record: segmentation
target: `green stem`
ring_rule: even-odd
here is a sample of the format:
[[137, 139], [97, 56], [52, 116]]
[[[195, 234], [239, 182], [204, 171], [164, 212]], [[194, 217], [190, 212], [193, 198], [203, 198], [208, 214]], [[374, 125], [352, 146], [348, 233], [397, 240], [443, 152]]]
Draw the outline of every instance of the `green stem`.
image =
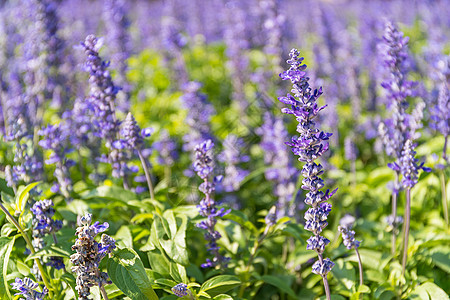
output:
[[411, 194], [411, 188], [407, 188], [406, 191], [406, 197], [405, 216], [405, 220], [404, 241], [403, 249], [402, 270], [402, 274], [404, 277], [405, 273], [406, 266], [408, 247], [408, 243], [410, 227], [410, 219], [411, 201], [411, 197], [410, 192]]
[[440, 174], [441, 187], [442, 197], [443, 210], [445, 221], [448, 228], [449, 225], [449, 220], [448, 207], [447, 198], [446, 185], [445, 176], [443, 171], [441, 171]]
[[[247, 281], [251, 278], [247, 278], [248, 275], [252, 264], [256, 254], [259, 247], [262, 243], [264, 239], [265, 239], [270, 228], [271, 227], [267, 225], [264, 232], [258, 240], [256, 241], [249, 259], [247, 263], [245, 271], [246, 281]], [[240, 298], [242, 298], [244, 293], [247, 286], [247, 285], [243, 283], [240, 287], [240, 288], [238, 296]]]
[[393, 230], [392, 228], [391, 248], [391, 252], [392, 256], [395, 256], [396, 250], [396, 240], [397, 228], [398, 224], [396, 223], [397, 211], [397, 203], [398, 191], [396, 191], [396, 187], [398, 186], [399, 182], [399, 174], [400, 173], [396, 172], [396, 176], [394, 189], [392, 193], [392, 222]]
[[[324, 286], [326, 297], [327, 300], [331, 300], [331, 296], [329, 284], [327, 278], [328, 273], [324, 275], [326, 276], [322, 276], [323, 280]], [[323, 264], [323, 259], [322, 254], [318, 252], [318, 257], [321, 264], [322, 266]]]
[[[28, 236], [19, 224], [15, 219], [3, 205], [4, 204], [0, 203], [0, 208], [5, 214], [8, 219], [18, 230], [20, 232], [32, 254], [36, 253], [36, 252]], [[49, 298], [52, 298], [53, 294], [51, 286], [46, 275], [46, 273], [43, 266], [38, 258], [34, 258], [35, 261], [41, 274], [43, 281], [49, 292]]]
[[[359, 285], [362, 286], [363, 284], [363, 272], [362, 261], [358, 250], [356, 247], [354, 248], [357, 255], [359, 267], [359, 272], [360, 274], [359, 273], [360, 280]], [[360, 296], [362, 299], [362, 294]]]
[[149, 190], [151, 199], [155, 199], [153, 186], [148, 168], [147, 164], [144, 157], [141, 152], [141, 150], [137, 150], [139, 158], [140, 158], [144, 171], [146, 178]]

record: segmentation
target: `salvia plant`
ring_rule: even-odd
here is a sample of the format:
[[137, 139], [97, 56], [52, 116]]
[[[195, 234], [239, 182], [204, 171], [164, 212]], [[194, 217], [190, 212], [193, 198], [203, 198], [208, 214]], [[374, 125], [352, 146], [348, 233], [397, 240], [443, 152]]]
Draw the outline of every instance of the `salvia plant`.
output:
[[[122, 299], [260, 300], [326, 299], [377, 300], [404, 299], [440, 300], [449, 298], [449, 159], [450, 7], [446, 1], [392, 1], [194, 0], [101, 0], [28, 0], [0, 2], [0, 299], [68, 300], [73, 299], [117, 300]], [[304, 60], [295, 48], [288, 52], [287, 45], [299, 45]]]
[[277, 98], [289, 108], [283, 108], [282, 113], [291, 114], [295, 116], [298, 123], [297, 127], [298, 137], [293, 137], [291, 142], [285, 143], [292, 148], [292, 152], [298, 156], [298, 160], [305, 163], [302, 170], [302, 189], [308, 191], [306, 195], [305, 204], [312, 206], [305, 213], [305, 229], [312, 232], [313, 236], [308, 239], [307, 244], [307, 249], [317, 252], [319, 259], [313, 264], [312, 272], [321, 276], [323, 279], [327, 299], [330, 299], [330, 290], [327, 275], [335, 264], [328, 258], [323, 257], [325, 247], [330, 241], [326, 238], [320, 235], [323, 230], [328, 224], [326, 221], [331, 210], [332, 205], [327, 202], [337, 190], [323, 192], [324, 182], [320, 177], [324, 172], [322, 164], [314, 162], [328, 150], [328, 143], [329, 137], [333, 134], [323, 132], [317, 127], [314, 120], [318, 114], [326, 106], [319, 106], [317, 102], [318, 98], [322, 95], [322, 88], [313, 90], [309, 84], [309, 79], [306, 75], [305, 69], [308, 67], [303, 63], [303, 59], [297, 49], [292, 49], [289, 55], [290, 59], [286, 61], [291, 67], [279, 75], [284, 80], [290, 80], [293, 85], [292, 94], [288, 93], [286, 97]]

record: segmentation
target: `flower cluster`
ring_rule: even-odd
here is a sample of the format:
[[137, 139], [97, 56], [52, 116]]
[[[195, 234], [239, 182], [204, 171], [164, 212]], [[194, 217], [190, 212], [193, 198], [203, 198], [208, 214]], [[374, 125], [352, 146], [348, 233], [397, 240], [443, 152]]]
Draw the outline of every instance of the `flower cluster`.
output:
[[387, 96], [386, 105], [392, 112], [392, 117], [380, 123], [379, 132], [386, 150], [387, 155], [391, 156], [395, 159], [400, 159], [403, 146], [408, 138], [415, 138], [410, 135], [409, 129], [411, 117], [405, 112], [409, 105], [407, 97], [416, 95], [413, 90], [415, 83], [407, 80], [410, 65], [409, 61], [408, 46], [408, 38], [403, 36], [403, 33], [399, 31], [392, 23], [388, 22], [385, 26], [385, 32], [383, 37], [383, 41], [379, 46], [381, 54], [381, 59], [387, 73], [387, 79], [382, 83], [382, 87], [386, 90]]
[[344, 142], [345, 158], [350, 161], [355, 161], [357, 157], [358, 153], [358, 150], [354, 142], [353, 141], [352, 137], [348, 136], [350, 137], [346, 137]]
[[130, 21], [127, 16], [127, 3], [123, 0], [108, 0], [104, 2], [104, 16], [105, 26], [108, 32], [107, 39], [112, 58], [113, 65], [117, 71], [117, 81], [125, 93], [124, 97], [118, 97], [117, 106], [118, 109], [125, 112], [129, 109], [129, 96], [131, 88], [126, 78], [126, 74], [128, 69], [126, 62], [130, 55], [131, 51], [131, 39], [128, 30], [130, 25]]
[[[43, 249], [46, 245], [44, 239], [45, 235], [53, 235], [53, 239], [56, 241], [55, 233], [62, 228], [62, 221], [53, 219], [55, 211], [53, 207], [54, 205], [52, 200], [45, 199], [37, 202], [31, 207], [31, 211], [33, 215], [32, 223], [33, 229], [32, 235], [33, 239], [32, 244], [34, 248], [38, 250]], [[50, 257], [47, 264], [57, 269], [63, 269], [65, 266], [61, 257]]]
[[180, 283], [176, 285], [171, 289], [174, 294], [179, 297], [183, 297], [188, 295], [188, 292], [187, 285], [183, 283]]
[[354, 216], [346, 215], [340, 220], [340, 224], [338, 227], [339, 232], [341, 232], [343, 240], [343, 243], [349, 250], [353, 248], [358, 248], [360, 244], [360, 241], [357, 241], [354, 236], [355, 236], [355, 231], [352, 230], [353, 224], [355, 220]]
[[198, 82], [188, 82], [182, 88], [184, 93], [181, 100], [183, 108], [187, 109], [188, 113], [185, 120], [190, 129], [188, 133], [183, 138], [184, 143], [183, 146], [183, 151], [193, 151], [198, 144], [207, 139], [211, 139], [211, 136], [209, 124], [211, 117], [215, 112], [214, 108], [208, 101], [206, 95], [200, 92], [200, 88], [203, 86]]
[[218, 159], [225, 164], [225, 174], [221, 184], [226, 192], [231, 192], [239, 190], [241, 183], [249, 173], [248, 171], [239, 168], [238, 164], [249, 161], [249, 157], [245, 155], [241, 155], [244, 144], [242, 140], [238, 138], [234, 135], [230, 134], [225, 139], [223, 143], [224, 150], [223, 150]]
[[107, 68], [109, 67], [109, 63], [102, 60], [98, 53], [103, 43], [103, 39], [98, 39], [93, 35], [88, 35], [85, 40], [81, 44], [84, 49], [87, 59], [85, 66], [86, 71], [90, 74], [89, 83], [90, 81], [90, 95], [88, 100], [92, 105], [95, 116], [94, 123], [96, 132], [101, 138], [105, 139], [107, 146], [111, 147], [112, 142], [116, 139], [117, 134], [119, 130], [119, 125], [115, 115], [115, 105], [114, 101], [119, 90], [112, 81], [111, 76]]
[[44, 287], [42, 292], [39, 292], [34, 289], [39, 288], [39, 284], [34, 282], [33, 280], [27, 277], [26, 276], [23, 280], [19, 278], [16, 278], [14, 283], [11, 284], [12, 288], [12, 289], [20, 291], [14, 295], [19, 295], [23, 296], [27, 300], [43, 300], [48, 291], [46, 287]]
[[260, 146], [264, 152], [264, 160], [268, 168], [265, 172], [265, 179], [275, 182], [274, 194], [278, 197], [276, 217], [280, 218], [284, 216], [289, 216], [293, 215], [294, 211], [302, 209], [305, 205], [302, 203], [296, 203], [292, 206], [292, 198], [295, 191], [295, 186], [299, 173], [297, 169], [293, 166], [289, 150], [285, 147], [284, 143], [288, 138], [288, 133], [281, 118], [277, 118], [266, 112], [264, 118], [264, 122], [262, 126], [257, 129], [257, 133], [262, 137]]
[[328, 259], [323, 259], [322, 255], [324, 250], [325, 245], [329, 243], [329, 240], [319, 235], [328, 224], [326, 220], [331, 209], [331, 205], [327, 202], [336, 191], [320, 191], [324, 186], [324, 181], [319, 177], [324, 172], [321, 164], [315, 163], [315, 160], [328, 150], [328, 140], [331, 134], [319, 130], [315, 125], [314, 119], [325, 106], [319, 107], [317, 101], [322, 93], [322, 88], [312, 90], [309, 84], [309, 79], [304, 71], [307, 66], [302, 63], [303, 59], [297, 49], [292, 49], [290, 53], [290, 59], [286, 62], [291, 66], [288, 70], [281, 73], [280, 76], [283, 80], [290, 80], [293, 85], [292, 92], [294, 95], [288, 93], [286, 97], [278, 98], [281, 102], [290, 106], [290, 108], [283, 108], [282, 113], [291, 114], [295, 116], [298, 122], [297, 130], [299, 137], [293, 137], [291, 142], [285, 143], [291, 147], [294, 154], [298, 156], [299, 161], [306, 162], [301, 172], [304, 178], [302, 182], [302, 189], [308, 191], [306, 196], [305, 203], [311, 206], [305, 213], [305, 229], [312, 232], [313, 236], [307, 241], [307, 249], [313, 250], [318, 253], [319, 260], [314, 263], [313, 268], [313, 272], [322, 276], [325, 280], [327, 274], [335, 264]]
[[158, 152], [158, 162], [162, 165], [168, 166], [172, 166], [178, 158], [177, 145], [175, 141], [171, 139], [167, 131], [163, 130], [159, 136], [159, 140], [153, 144], [154, 149]]
[[[430, 124], [431, 128], [440, 132], [444, 137], [446, 141], [450, 133], [450, 95], [447, 82], [443, 82], [440, 88], [437, 103], [431, 110], [432, 115], [430, 116], [432, 122]], [[444, 150], [444, 155], [446, 155], [446, 147]], [[447, 62], [450, 64], [450, 57]], [[450, 65], [448, 68], [450, 69]]]
[[63, 122], [57, 125], [49, 125], [39, 131], [39, 135], [45, 137], [38, 143], [41, 147], [47, 150], [52, 150], [49, 159], [45, 161], [45, 163], [55, 165], [55, 170], [54, 174], [59, 184], [55, 184], [52, 189], [54, 191], [60, 191], [66, 199], [70, 199], [70, 194], [72, 190], [72, 182], [70, 175], [69, 168], [75, 164], [74, 160], [67, 159], [66, 155], [73, 151], [70, 144], [70, 131]]
[[206, 230], [205, 237], [208, 243], [208, 251], [213, 255], [213, 259], [207, 259], [206, 263], [202, 264], [203, 268], [220, 266], [221, 267], [226, 267], [229, 258], [222, 256], [219, 252], [220, 248], [216, 242], [221, 238], [221, 234], [214, 229], [217, 222], [217, 217], [222, 217], [228, 213], [230, 213], [223, 208], [217, 209], [215, 200], [213, 198], [217, 177], [212, 182], [210, 179], [214, 169], [214, 161], [212, 155], [214, 144], [210, 139], [196, 146], [195, 153], [194, 170], [203, 181], [199, 188], [199, 190], [206, 196], [200, 202], [198, 206], [199, 212], [201, 216], [206, 217], [206, 219], [197, 224], [197, 227]]
[[92, 215], [88, 213], [80, 219], [81, 226], [77, 228], [76, 233], [78, 237], [71, 249], [77, 253], [71, 255], [70, 260], [73, 265], [72, 270], [76, 275], [76, 289], [79, 295], [79, 299], [88, 300], [88, 296], [90, 295], [90, 287], [95, 286], [99, 286], [101, 289], [105, 285], [110, 283], [107, 273], [99, 271], [100, 261], [108, 254], [112, 252], [116, 247], [114, 239], [104, 233], [99, 244], [95, 239], [95, 236], [99, 233], [106, 231], [109, 226], [106, 222], [102, 224], [96, 222], [91, 226]]
[[399, 168], [402, 175], [402, 184], [405, 189], [414, 187], [418, 181], [418, 173], [420, 169], [424, 170], [425, 172], [429, 172], [432, 170], [428, 167], [424, 167], [424, 163], [419, 163], [419, 160], [415, 156], [416, 152], [414, 150], [415, 146], [412, 140], [408, 139], [403, 147], [402, 156], [400, 159], [400, 164]]

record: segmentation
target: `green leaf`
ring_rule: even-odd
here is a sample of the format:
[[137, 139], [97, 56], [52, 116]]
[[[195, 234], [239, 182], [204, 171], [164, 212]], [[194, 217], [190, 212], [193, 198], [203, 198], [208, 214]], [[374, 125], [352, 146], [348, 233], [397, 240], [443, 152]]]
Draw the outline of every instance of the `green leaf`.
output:
[[449, 295], [442, 289], [434, 283], [430, 282], [427, 282], [421, 285], [429, 294], [431, 300], [437, 300], [448, 299]]
[[212, 297], [225, 293], [230, 290], [240, 285], [241, 281], [236, 276], [226, 275], [220, 275], [210, 279], [203, 283], [201, 287], [199, 292], [204, 292], [208, 294], [208, 295]]
[[55, 257], [64, 257], [69, 258], [72, 254], [62, 249], [57, 247], [57, 245], [52, 245], [43, 248], [33, 254], [28, 256], [25, 260], [25, 262], [36, 258]]
[[439, 267], [443, 270], [448, 273], [450, 273], [450, 258], [449, 254], [450, 252], [450, 248], [446, 247], [441, 247], [433, 249], [431, 256], [432, 259], [434, 264]]
[[24, 212], [25, 206], [28, 200], [29, 196], [29, 192], [41, 182], [36, 182], [30, 184], [25, 187], [24, 188], [20, 187], [16, 195], [15, 203], [16, 205], [15, 210], [20, 212], [21, 214]]
[[116, 240], [119, 247], [126, 248], [132, 248], [133, 246], [133, 238], [130, 230], [128, 226], [121, 226], [117, 232], [114, 237]]
[[346, 262], [342, 259], [339, 259], [335, 261], [335, 265], [332, 270], [332, 272], [336, 279], [343, 283], [346, 289], [349, 290], [355, 285], [355, 280], [356, 276], [355, 274], [355, 270], [351, 263]]
[[112, 258], [107, 259], [107, 268], [108, 274], [116, 286], [126, 295], [134, 300], [144, 300], [148, 299], [153, 300], [159, 299], [153, 290], [150, 282], [146, 274], [143, 264], [138, 255], [133, 249], [125, 248], [114, 252]]
[[15, 237], [11, 238], [5, 237], [0, 237], [0, 257], [4, 259], [0, 259], [0, 271], [1, 269], [0, 278], [0, 299], [13, 299], [9, 291], [9, 286], [7, 280], [7, 269], [10, 257], [11, 252], [15, 241]]
[[256, 235], [258, 231], [254, 224], [249, 221], [248, 218], [243, 212], [235, 210], [232, 210], [232, 211], [223, 217], [223, 219], [227, 219], [235, 222], [252, 232]]
[[108, 186], [104, 185], [106, 186], [101, 186], [86, 192], [81, 195], [83, 199], [99, 198], [103, 198], [107, 199], [120, 201], [126, 203], [130, 200], [133, 200], [137, 198], [133, 192], [126, 190], [121, 187], [115, 186]]
[[288, 294], [292, 297], [297, 298], [297, 296], [290, 286], [287, 283], [285, 279], [275, 276], [269, 275], [265, 275], [260, 278], [263, 280], [263, 281], [276, 287], [283, 292]]
[[234, 299], [230, 296], [225, 294], [221, 294], [216, 296], [212, 299], [217, 300], [232, 300]]

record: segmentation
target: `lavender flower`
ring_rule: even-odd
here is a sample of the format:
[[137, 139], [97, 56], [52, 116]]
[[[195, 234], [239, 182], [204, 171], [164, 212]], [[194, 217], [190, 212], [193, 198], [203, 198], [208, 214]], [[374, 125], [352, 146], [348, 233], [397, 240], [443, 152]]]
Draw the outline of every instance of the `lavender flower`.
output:
[[239, 190], [241, 183], [249, 173], [249, 171], [244, 170], [238, 167], [238, 164], [249, 161], [249, 156], [241, 155], [243, 146], [243, 141], [235, 136], [230, 134], [225, 139], [223, 143], [224, 147], [223, 151], [219, 157], [219, 161], [225, 163], [225, 175], [221, 183], [223, 187], [226, 192], [231, 192]]
[[158, 162], [162, 165], [168, 166], [172, 166], [178, 158], [177, 145], [175, 141], [171, 139], [167, 131], [163, 130], [159, 136], [159, 140], [153, 144], [154, 149], [158, 152]]
[[338, 231], [342, 233], [343, 243], [349, 250], [353, 248], [355, 250], [358, 260], [359, 269], [360, 277], [360, 285], [363, 285], [363, 270], [361, 258], [358, 249], [360, 245], [360, 241], [356, 240], [354, 236], [355, 236], [355, 231], [352, 230], [353, 225], [355, 221], [354, 217], [350, 215], [346, 215], [340, 220], [340, 224], [338, 227]]
[[333, 134], [320, 131], [316, 126], [314, 119], [325, 106], [319, 107], [317, 101], [322, 93], [322, 89], [320, 88], [313, 91], [309, 85], [309, 79], [304, 71], [307, 66], [302, 63], [303, 59], [297, 49], [292, 49], [289, 55], [290, 59], [286, 62], [291, 66], [288, 70], [281, 73], [280, 76], [283, 80], [290, 80], [293, 85], [292, 93], [278, 99], [283, 103], [291, 107], [289, 108], [283, 108], [281, 112], [294, 115], [299, 123], [297, 127], [298, 137], [293, 137], [291, 142], [285, 143], [292, 148], [292, 152], [299, 157], [299, 161], [305, 162], [302, 172], [304, 178], [302, 188], [307, 191], [305, 203], [312, 206], [305, 212], [305, 229], [313, 233], [313, 237], [308, 240], [307, 248], [316, 251], [320, 259], [313, 264], [313, 272], [322, 276], [324, 281], [325, 289], [328, 299], [330, 294], [327, 278], [327, 274], [335, 264], [328, 259], [323, 259], [324, 246], [330, 242], [325, 238], [319, 235], [328, 224], [326, 221], [332, 205], [327, 202], [336, 191], [320, 191], [324, 186], [324, 182], [319, 176], [324, 173], [322, 165], [314, 162], [328, 150], [328, 143], [329, 137]]
[[[387, 95], [386, 100], [387, 107], [392, 111], [392, 117], [387, 119], [379, 124], [379, 133], [385, 147], [386, 153], [395, 160], [387, 165], [396, 172], [396, 179], [393, 185], [392, 196], [392, 220], [396, 221], [397, 207], [397, 195], [400, 188], [399, 175], [400, 177], [400, 160], [402, 156], [403, 148], [408, 139], [412, 139], [417, 138], [416, 130], [420, 127], [420, 120], [423, 115], [422, 111], [424, 106], [420, 104], [411, 117], [406, 111], [409, 105], [407, 97], [415, 96], [414, 86], [417, 85], [413, 82], [406, 79], [411, 65], [408, 52], [408, 38], [403, 35], [392, 23], [387, 22], [385, 26], [385, 32], [383, 38], [383, 42], [379, 45], [381, 56], [381, 60], [387, 74], [387, 79], [382, 83], [382, 87], [386, 90]], [[396, 224], [394, 224], [394, 229], [392, 237], [392, 254], [395, 254], [396, 238]]]
[[72, 270], [77, 276], [76, 281], [76, 289], [79, 295], [79, 299], [88, 300], [88, 296], [90, 295], [90, 287], [97, 286], [104, 292], [104, 285], [110, 284], [107, 273], [99, 271], [99, 267], [100, 261], [108, 254], [112, 252], [116, 247], [114, 239], [105, 234], [102, 234], [100, 244], [94, 239], [97, 234], [106, 231], [109, 226], [108, 223], [100, 224], [96, 222], [91, 226], [92, 219], [92, 215], [88, 213], [85, 216], [81, 217], [81, 226], [77, 228], [76, 233], [78, 237], [71, 249], [77, 253], [71, 255], [70, 260], [73, 265]]
[[[142, 131], [131, 113], [128, 113], [126, 118], [121, 127], [121, 135], [122, 139], [114, 142], [113, 144], [119, 153], [122, 148], [125, 148], [137, 152], [139, 157], [146, 176], [146, 178], [148, 185], [151, 198], [154, 199], [154, 195], [153, 186], [151, 180], [148, 166], [147, 161], [142, 153], [142, 147], [144, 144], [144, 137], [148, 137], [152, 134], [153, 130], [150, 128], [143, 129]], [[125, 168], [123, 169], [129, 170], [125, 162], [124, 161]]]
[[222, 217], [228, 213], [224, 208], [218, 209], [212, 195], [214, 193], [217, 180], [216, 177], [213, 181], [209, 181], [214, 168], [214, 161], [212, 155], [212, 150], [215, 144], [210, 140], [206, 140], [206, 141], [198, 145], [195, 150], [194, 170], [203, 181], [199, 188], [200, 191], [205, 194], [205, 198], [202, 199], [197, 207], [201, 216], [206, 217], [206, 219], [197, 224], [197, 227], [206, 230], [205, 237], [208, 243], [208, 251], [213, 255], [213, 259], [207, 259], [206, 263], [202, 264], [203, 268], [220, 266], [218, 267], [226, 267], [229, 260], [229, 258], [223, 256], [219, 253], [220, 248], [217, 243], [221, 236], [219, 232], [214, 229], [217, 222], [217, 217]]
[[215, 112], [214, 108], [208, 101], [206, 95], [200, 92], [201, 83], [195, 82], [189, 82], [183, 86], [184, 95], [181, 97], [181, 101], [184, 108], [188, 110], [188, 113], [185, 120], [186, 123], [189, 127], [189, 132], [183, 138], [184, 143], [183, 148], [184, 151], [193, 151], [198, 144], [207, 139], [211, 139], [212, 137], [209, 127], [209, 123], [212, 116]]
[[39, 142], [40, 146], [47, 150], [51, 150], [51, 154], [48, 160], [45, 160], [46, 164], [55, 164], [55, 170], [54, 174], [59, 184], [55, 184], [53, 190], [61, 192], [67, 200], [70, 200], [70, 194], [72, 190], [72, 182], [70, 176], [69, 168], [75, 164], [74, 160], [67, 159], [66, 155], [73, 150], [70, 145], [69, 142], [71, 132], [63, 122], [57, 125], [49, 125], [38, 132], [39, 134], [45, 138]]
[[[435, 130], [440, 132], [444, 137], [445, 141], [444, 143], [443, 156], [445, 160], [447, 156], [446, 152], [447, 148], [447, 143], [450, 132], [450, 94], [448, 88], [448, 83], [444, 81], [441, 85], [439, 92], [437, 104], [431, 109], [431, 120], [430, 127]], [[450, 59], [448, 59], [449, 63], [450, 65]]]
[[130, 106], [129, 99], [131, 90], [131, 86], [127, 80], [126, 75], [128, 68], [126, 62], [130, 55], [131, 47], [130, 35], [128, 31], [130, 24], [130, 22], [127, 16], [127, 3], [123, 0], [105, 0], [104, 5], [104, 15], [105, 27], [107, 30], [106, 36], [108, 40], [113, 65], [117, 71], [117, 75], [116, 80], [119, 85], [123, 87], [124, 97], [118, 97], [118, 101], [117, 105], [118, 109], [124, 112], [128, 111]]
[[352, 137], [346, 137], [345, 140], [344, 144], [345, 154], [345, 158], [350, 161], [354, 161], [357, 159], [357, 155], [358, 151], [352, 139]]
[[343, 243], [349, 250], [353, 248], [358, 248], [360, 244], [360, 241], [357, 241], [354, 236], [355, 236], [355, 231], [351, 230], [353, 226], [355, 219], [353, 216], [347, 215], [340, 220], [340, 224], [338, 227], [339, 232], [341, 232], [343, 240]]
[[102, 60], [98, 53], [98, 52], [102, 45], [103, 41], [98, 39], [93, 35], [88, 35], [83, 43], [81, 43], [87, 57], [85, 68], [90, 75], [89, 81], [91, 85], [90, 94], [88, 101], [92, 106], [95, 116], [95, 120], [96, 132], [101, 138], [105, 139], [107, 147], [111, 147], [112, 142], [116, 139], [119, 129], [119, 125], [115, 115], [115, 105], [114, 101], [119, 90], [112, 81], [109, 71], [107, 70], [109, 63]]
[[418, 181], [418, 170], [422, 169], [427, 172], [431, 172], [431, 169], [423, 166], [424, 164], [423, 162], [419, 164], [419, 160], [415, 156], [416, 152], [414, 150], [415, 146], [412, 141], [413, 140], [408, 139], [403, 149], [402, 156], [400, 159], [400, 164], [399, 168], [402, 175], [402, 184], [405, 189], [414, 187]]
[[293, 216], [297, 210], [303, 209], [304, 203], [292, 203], [292, 197], [295, 191], [295, 186], [299, 173], [297, 169], [293, 166], [291, 157], [288, 148], [285, 147], [284, 143], [288, 138], [288, 133], [281, 118], [272, 117], [270, 113], [264, 114], [264, 122], [262, 126], [257, 129], [257, 133], [262, 136], [262, 138], [260, 146], [264, 152], [264, 160], [268, 168], [265, 172], [265, 179], [275, 182], [274, 194], [278, 197], [277, 208], [277, 219], [286, 216]]
[[[43, 249], [46, 245], [44, 238], [47, 235], [52, 235], [55, 242], [56, 242], [56, 238], [55, 233], [62, 228], [62, 221], [53, 219], [55, 211], [53, 207], [53, 203], [52, 200], [45, 199], [37, 202], [32, 206], [31, 211], [33, 215], [32, 223], [33, 225], [33, 230], [32, 234], [33, 238], [32, 245], [37, 250]], [[54, 267], [56, 269], [63, 269], [65, 266], [61, 257], [50, 257], [48, 261], [47, 260], [47, 265]], [[34, 276], [38, 276], [39, 272], [36, 272]], [[38, 267], [36, 266], [32, 269], [34, 270]]]
[[12, 289], [20, 291], [20, 292], [15, 294], [15, 296], [20, 295], [24, 297], [24, 299], [29, 300], [43, 300], [45, 296], [48, 292], [46, 287], [44, 287], [42, 292], [39, 292], [34, 289], [39, 288], [39, 284], [34, 282], [33, 280], [27, 277], [26, 276], [23, 280], [19, 278], [15, 278], [15, 282], [11, 284], [12, 288]]
[[171, 289], [174, 294], [179, 297], [183, 297], [188, 295], [188, 292], [187, 285], [183, 283], [180, 283], [176, 285]]
[[226, 3], [225, 11], [227, 24], [224, 34], [224, 40], [227, 47], [226, 52], [228, 58], [227, 65], [230, 72], [230, 76], [232, 80], [233, 90], [232, 98], [236, 101], [239, 106], [241, 112], [244, 112], [249, 104], [246, 98], [244, 87], [244, 83], [248, 81], [248, 67], [249, 61], [246, 52], [249, 48], [248, 38], [246, 35], [246, 17], [244, 9], [240, 6], [243, 4], [233, 0], [231, 0]]

